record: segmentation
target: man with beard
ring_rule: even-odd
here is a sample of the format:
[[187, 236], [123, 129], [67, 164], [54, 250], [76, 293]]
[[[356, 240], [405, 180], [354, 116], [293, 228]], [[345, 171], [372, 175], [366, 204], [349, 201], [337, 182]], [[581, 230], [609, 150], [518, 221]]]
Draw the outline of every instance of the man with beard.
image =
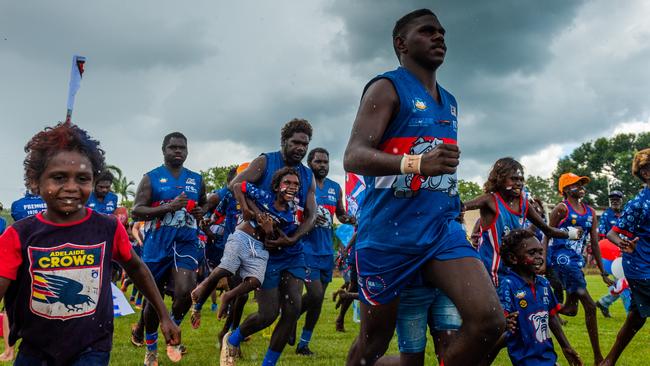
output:
[[[187, 157], [187, 138], [178, 131], [165, 135], [162, 146], [164, 164], [152, 170], [144, 175], [138, 187], [132, 213], [137, 219], [149, 221], [144, 242], [143, 259], [151, 271], [161, 294], [168, 282], [174, 280], [174, 294], [171, 312], [172, 318], [178, 326], [191, 306], [190, 292], [196, 285], [196, 271], [203, 255], [203, 251], [199, 244], [197, 220], [202, 218], [207, 200], [204, 183], [200, 174], [186, 169], [183, 165]], [[146, 351], [144, 366], [157, 365], [157, 344], [159, 319], [151, 304], [147, 302], [144, 311]], [[166, 350], [170, 359], [179, 360], [181, 356], [181, 348], [177, 346]]]
[[108, 170], [100, 174], [95, 185], [94, 189], [89, 198], [86, 204], [86, 206], [100, 213], [107, 214], [113, 214], [113, 213], [117, 207], [118, 201], [117, 195], [111, 191], [111, 186], [115, 177]]
[[230, 185], [231, 190], [238, 202], [242, 202], [245, 198], [240, 187], [244, 181], [270, 191], [273, 174], [278, 170], [286, 166], [294, 168], [299, 174], [300, 188], [296, 197], [296, 210], [299, 226], [295, 233], [288, 237], [284, 235], [274, 240], [267, 240], [265, 244], [269, 251], [269, 257], [261, 289], [257, 292], [258, 312], [249, 316], [239, 327], [223, 337], [220, 361], [220, 365], [235, 365], [236, 359], [240, 355], [239, 346], [243, 339], [271, 325], [281, 312], [281, 316], [272, 334], [269, 347], [263, 361], [263, 365], [275, 365], [286, 344], [300, 314], [302, 290], [307, 271], [301, 238], [313, 228], [315, 216], [316, 205], [314, 197], [315, 186], [312, 171], [301, 162], [305, 156], [312, 136], [312, 128], [308, 121], [301, 119], [293, 119], [284, 125], [281, 131], [281, 150], [263, 154], [254, 159], [248, 167], [234, 178]]
[[308, 276], [305, 282], [307, 292], [302, 298], [301, 314], [306, 312], [305, 321], [299, 343], [296, 349], [297, 354], [309, 356], [314, 353], [308, 348], [313, 331], [319, 318], [326, 288], [332, 280], [334, 264], [333, 235], [333, 219], [335, 214], [341, 223], [352, 223], [354, 219], [346, 214], [340, 185], [327, 177], [329, 170], [329, 153], [326, 149], [318, 147], [310, 151], [308, 155], [308, 164], [314, 174], [316, 185], [315, 197], [318, 208], [315, 226], [304, 239], [304, 249], [308, 272]]

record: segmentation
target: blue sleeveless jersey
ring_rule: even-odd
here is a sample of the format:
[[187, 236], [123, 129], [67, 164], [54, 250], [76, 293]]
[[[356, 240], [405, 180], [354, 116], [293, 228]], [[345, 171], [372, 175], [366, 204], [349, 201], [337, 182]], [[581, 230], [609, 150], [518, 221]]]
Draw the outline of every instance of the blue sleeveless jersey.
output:
[[567, 229], [570, 227], [580, 227], [584, 230], [582, 236], [577, 240], [553, 238], [551, 247], [551, 258], [552, 264], [565, 264], [572, 263], [577, 264], [581, 267], [585, 265], [582, 253], [593, 224], [594, 211], [591, 207], [581, 202], [583, 212], [581, 215], [567, 200], [563, 201], [567, 208], [567, 215], [559, 223], [557, 227], [561, 229]]
[[[299, 225], [302, 221], [302, 214], [304, 210], [308, 192], [311, 185], [313, 175], [311, 170], [302, 163], [292, 167], [299, 171], [300, 187], [297, 195], [296, 214], [296, 221]], [[261, 188], [270, 192], [272, 191], [271, 185], [273, 176], [276, 171], [286, 166], [280, 151], [262, 154], [266, 157], [266, 168], [260, 180], [254, 183]], [[269, 251], [270, 256], [294, 255], [303, 252], [303, 237], [295, 245], [278, 250], [273, 250]]]
[[333, 244], [333, 220], [339, 199], [342, 197], [340, 185], [325, 177], [322, 188], [316, 184], [315, 196], [318, 207], [318, 212], [327, 218], [327, 223], [315, 226], [305, 238], [305, 253], [313, 255], [334, 255]]
[[492, 196], [495, 203], [496, 212], [493, 221], [488, 227], [482, 228], [482, 232], [481, 243], [478, 250], [482, 261], [489, 273], [494, 284], [498, 287], [498, 274], [502, 268], [500, 253], [500, 249], [503, 236], [510, 232], [510, 230], [522, 228], [525, 222], [527, 213], [529, 206], [528, 202], [523, 195], [520, 198], [519, 210], [515, 212], [508, 205], [498, 193], [493, 193]]
[[[155, 218], [147, 223], [145, 239], [143, 249], [143, 260], [147, 262], [159, 262], [172, 255], [173, 245], [177, 242], [183, 242], [198, 243], [198, 232], [196, 219], [184, 207], [182, 209], [174, 212], [168, 212], [163, 218]], [[191, 205], [198, 204], [200, 191], [202, 186], [202, 179], [201, 175], [187, 169], [183, 168], [178, 178], [174, 177], [164, 165], [147, 173], [151, 184], [152, 206], [156, 207], [173, 200], [184, 191]]]
[[116, 194], [112, 192], [108, 192], [101, 203], [96, 196], [94, 190], [90, 196], [85, 206], [92, 209], [97, 212], [104, 214], [113, 214], [118, 204], [118, 198]]
[[[391, 251], [397, 250], [409, 254], [420, 254], [440, 242], [446, 235], [450, 223], [460, 214], [460, 200], [458, 194], [457, 178], [455, 174], [429, 177], [414, 174], [376, 177], [365, 176], [366, 192], [360, 210], [357, 249], [370, 248]], [[379, 145], [380, 150], [394, 155], [419, 154], [432, 150], [435, 146], [444, 143], [457, 144], [457, 106], [455, 98], [438, 84], [437, 88], [441, 99], [440, 105], [432, 98], [418, 79], [405, 68], [401, 67], [372, 79], [366, 87], [380, 79], [388, 79], [393, 85], [399, 97], [400, 103], [399, 112], [386, 128]]]

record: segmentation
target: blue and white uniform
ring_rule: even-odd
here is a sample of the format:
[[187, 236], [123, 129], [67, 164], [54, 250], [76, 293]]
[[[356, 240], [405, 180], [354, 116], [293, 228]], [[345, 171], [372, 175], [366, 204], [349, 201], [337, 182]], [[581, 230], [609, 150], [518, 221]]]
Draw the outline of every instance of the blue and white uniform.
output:
[[319, 281], [326, 283], [331, 282], [334, 263], [333, 234], [333, 218], [336, 213], [336, 209], [342, 196], [341, 188], [339, 184], [325, 177], [322, 188], [316, 183], [315, 197], [318, 208], [318, 212], [326, 218], [327, 222], [321, 225], [317, 225], [304, 237], [304, 249], [308, 271], [308, 280]]
[[25, 196], [13, 202], [11, 206], [11, 215], [14, 221], [18, 221], [24, 218], [31, 216], [43, 211], [47, 208], [46, 204], [42, 198], [38, 195], [36, 195], [26, 192]]
[[552, 269], [558, 276], [565, 290], [569, 293], [574, 293], [581, 289], [586, 289], [586, 283], [582, 269], [585, 264], [585, 260], [582, 254], [591, 230], [595, 213], [591, 207], [581, 202], [581, 213], [577, 210], [566, 200], [563, 201], [567, 208], [567, 214], [558, 224], [558, 228], [568, 230], [569, 227], [582, 227], [583, 233], [579, 239], [565, 239], [553, 238], [552, 243], [549, 247], [551, 257], [550, 262]]
[[[380, 177], [364, 176], [366, 187], [364, 200], [361, 204], [356, 249], [357, 268], [359, 273], [360, 299], [369, 305], [384, 304], [395, 298], [417, 273], [422, 265], [431, 259], [446, 260], [468, 257], [477, 257], [476, 251], [472, 248], [460, 223], [455, 220], [460, 212], [460, 200], [458, 194], [458, 181], [455, 173], [429, 177], [413, 174]], [[432, 98], [420, 81], [404, 67], [379, 75], [368, 83], [366, 89], [377, 80], [386, 79], [392, 83], [399, 97], [400, 107], [396, 116], [390, 122], [381, 138], [378, 148], [387, 153], [396, 155], [425, 153], [440, 144], [457, 144], [457, 106], [455, 98], [438, 84], [441, 103]]]
[[632, 293], [632, 306], [645, 318], [650, 317], [650, 189], [646, 186], [637, 196], [626, 204], [621, 216], [613, 228], [614, 231], [628, 239], [639, 238], [633, 253], [627, 253], [623, 252], [623, 266], [624, 272]]
[[496, 211], [492, 222], [486, 227], [482, 227], [481, 240], [478, 250], [482, 261], [489, 273], [494, 285], [498, 287], [499, 283], [499, 274], [502, 268], [500, 253], [500, 249], [503, 236], [507, 235], [511, 230], [522, 228], [526, 220], [529, 205], [523, 194], [520, 197], [520, 202], [518, 211], [513, 211], [498, 193], [491, 193], [493, 198]]
[[617, 221], [621, 216], [621, 212], [617, 213], [609, 206], [603, 213], [599, 221], [599, 225], [598, 230], [599, 234], [599, 238], [604, 238], [607, 234], [612, 228], [612, 227], [616, 225]]
[[501, 284], [498, 291], [501, 303], [506, 314], [518, 312], [516, 329], [514, 333], [507, 332], [506, 341], [509, 355], [513, 365], [532, 366], [541, 366], [545, 365], [552, 366], [556, 364], [557, 356], [554, 350], [549, 327], [550, 317], [556, 314], [561, 307], [553, 294], [548, 280], [541, 276], [536, 276], [534, 284], [529, 284], [514, 271], [508, 270], [501, 274]]
[[[156, 279], [162, 277], [172, 265], [177, 268], [182, 268], [190, 270], [196, 270], [202, 258], [203, 252], [198, 239], [198, 229], [196, 220], [185, 207], [177, 211], [167, 213], [162, 217], [154, 219], [146, 223], [143, 253], [143, 260], [150, 268]], [[187, 169], [183, 168], [176, 179], [164, 165], [147, 173], [151, 186], [151, 196], [152, 206], [156, 207], [172, 201], [184, 191], [188, 199], [188, 206], [193, 206], [199, 203], [202, 181], [201, 175]]]
[[118, 204], [118, 198], [116, 194], [112, 192], [108, 192], [102, 201], [97, 198], [93, 190], [86, 204], [86, 207], [93, 209], [93, 210], [103, 214], [113, 214]]
[[[288, 271], [293, 277], [304, 280], [306, 277], [306, 267], [303, 248], [303, 237], [297, 243], [292, 246], [277, 249], [269, 250], [269, 258], [266, 270], [264, 283], [262, 285], [262, 289], [270, 289], [278, 287], [282, 271]], [[293, 167], [299, 172], [300, 188], [296, 196], [296, 221], [299, 225], [302, 221], [302, 216], [305, 206], [309, 189], [312, 183], [313, 175], [312, 171], [308, 167], [301, 163]], [[261, 179], [254, 183], [262, 189], [271, 192], [272, 188], [271, 184], [274, 173], [278, 170], [286, 166], [280, 151], [262, 154], [266, 157], [266, 168], [262, 175]]]
[[[263, 283], [265, 279], [265, 275], [269, 253], [265, 248], [263, 243], [241, 230], [236, 230], [233, 234], [229, 236], [225, 245], [224, 252], [218, 267], [226, 270], [233, 274], [238, 272], [242, 279], [253, 277]], [[295, 206], [292, 201], [285, 211], [280, 211], [276, 209], [274, 203], [276, 198], [274, 194], [259, 188], [251, 183], [243, 182], [241, 188], [244, 193], [263, 211], [271, 215], [278, 228], [288, 235], [294, 234], [298, 227], [295, 216]], [[250, 223], [253, 227], [257, 226], [257, 222], [251, 219]]]

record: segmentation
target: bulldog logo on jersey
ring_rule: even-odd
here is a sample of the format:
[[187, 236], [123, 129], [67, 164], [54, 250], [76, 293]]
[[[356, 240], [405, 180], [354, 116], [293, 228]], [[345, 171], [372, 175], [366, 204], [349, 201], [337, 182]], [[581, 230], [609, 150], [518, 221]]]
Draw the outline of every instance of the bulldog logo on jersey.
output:
[[[450, 196], [456, 196], [458, 193], [456, 174], [452, 175], [448, 174], [430, 177], [414, 174], [398, 175], [392, 186], [396, 198], [410, 198], [415, 196], [422, 189], [433, 191], [445, 192]], [[435, 138], [432, 140], [419, 137], [414, 142], [410, 149], [409, 154], [415, 155], [422, 154], [432, 150], [436, 146], [444, 142], [440, 139]]]
[[102, 280], [103, 259], [105, 247], [105, 242], [93, 245], [79, 245], [68, 243], [55, 247], [47, 248], [29, 247], [28, 252], [32, 284], [30, 304], [30, 309], [33, 313], [48, 319], [59, 319], [64, 320], [86, 316], [94, 313], [98, 302]]
[[548, 322], [549, 318], [549, 315], [547, 311], [541, 311], [529, 315], [528, 319], [532, 323], [535, 330], [535, 337], [537, 342], [542, 343], [546, 341], [546, 340], [550, 338]]

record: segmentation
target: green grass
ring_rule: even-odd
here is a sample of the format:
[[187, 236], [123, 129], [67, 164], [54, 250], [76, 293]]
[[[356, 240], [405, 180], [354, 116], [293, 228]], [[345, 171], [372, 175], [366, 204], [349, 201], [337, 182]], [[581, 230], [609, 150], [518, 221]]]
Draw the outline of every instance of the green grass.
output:
[[[331, 292], [340, 286], [342, 279], [336, 278], [328, 289], [321, 318], [315, 330], [310, 347], [317, 354], [313, 357], [306, 357], [295, 355], [293, 347], [286, 347], [278, 365], [300, 366], [343, 365], [348, 349], [359, 329], [358, 325], [352, 322], [351, 308], [347, 315], [345, 333], [334, 332], [334, 322], [338, 313], [334, 309], [334, 304], [331, 300]], [[203, 312], [202, 327], [197, 330], [192, 329], [187, 320], [182, 324], [183, 343], [188, 346], [189, 352], [179, 365], [218, 365], [218, 351], [216, 347], [216, 335], [222, 325], [207, 306]], [[135, 348], [129, 342], [130, 324], [137, 320], [138, 314], [116, 319], [114, 342], [111, 365], [134, 365], [141, 364], [144, 354], [144, 348]], [[580, 311], [575, 318], [567, 318], [570, 322], [563, 328], [574, 348], [578, 351], [586, 365], [592, 364], [593, 358], [584, 323], [584, 312]], [[604, 355], [608, 352], [625, 317], [625, 313], [620, 300], [611, 307], [613, 318], [607, 319], [598, 314], [600, 341]], [[650, 342], [650, 326], [640, 331], [619, 360], [619, 365], [647, 365], [647, 346]], [[245, 357], [237, 365], [260, 365], [270, 340], [261, 332], [254, 335], [250, 341], [241, 345]], [[607, 291], [599, 276], [591, 276], [587, 276], [591, 295], [597, 299]], [[435, 365], [432, 343], [429, 338], [425, 365]], [[504, 349], [495, 361], [494, 365], [510, 365], [507, 353]], [[250, 300], [244, 314], [249, 314], [256, 310], [257, 304]], [[392, 340], [388, 353], [394, 354], [398, 352], [395, 339]], [[171, 364], [164, 355], [164, 349], [161, 349], [160, 363], [167, 365]], [[557, 348], [560, 364], [566, 365], [566, 361]], [[300, 321], [298, 328], [300, 332], [304, 316]]]

